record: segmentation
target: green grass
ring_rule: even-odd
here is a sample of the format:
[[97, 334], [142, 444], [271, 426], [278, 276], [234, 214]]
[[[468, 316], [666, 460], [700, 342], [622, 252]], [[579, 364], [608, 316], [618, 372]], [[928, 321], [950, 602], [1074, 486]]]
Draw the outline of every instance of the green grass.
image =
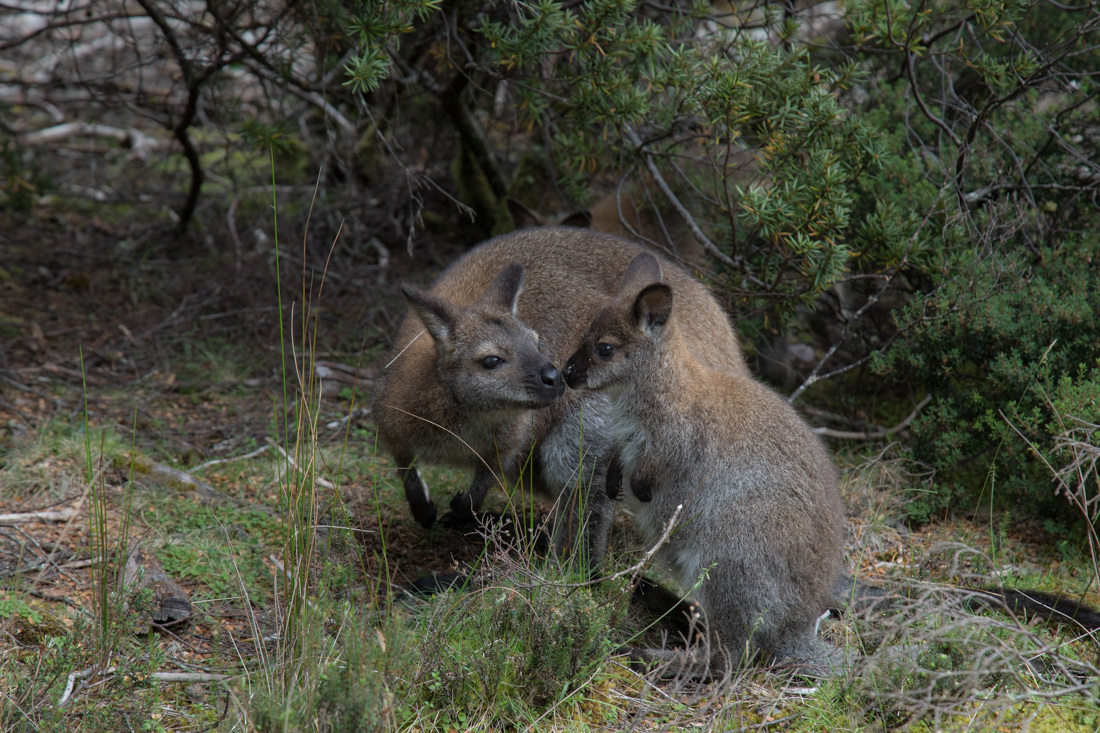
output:
[[[63, 729], [87, 731], [110, 729], [123, 716], [138, 730], [395, 730], [604, 730], [620, 728], [639, 709], [657, 727], [675, 728], [700, 719], [711, 730], [782, 720], [777, 729], [855, 731], [908, 725], [914, 730], [1013, 729], [1033, 715], [1032, 730], [1090, 730], [1100, 715], [1095, 698], [1066, 691], [1073, 685], [1064, 678], [1028, 679], [1026, 660], [1059, 644], [1064, 663], [1097, 661], [1095, 648], [1047, 626], [1017, 631], [997, 613], [959, 618], [922, 608], [831, 624], [830, 634], [859, 641], [873, 658], [855, 676], [820, 685], [813, 695], [786, 693], [784, 677], [750, 669], [728, 687], [683, 688], [669, 699], [624, 667], [613, 653], [634, 634], [619, 586], [573, 588], [576, 577], [537, 557], [489, 553], [478, 565], [490, 580], [478, 590], [413, 601], [396, 596], [387, 584], [389, 569], [411, 541], [456, 542], [445, 530], [423, 531], [408, 516], [402, 490], [386, 461], [373, 455], [370, 430], [354, 430], [345, 446], [336, 438], [319, 447], [317, 464], [360, 487], [358, 506], [319, 488], [320, 521], [333, 525], [328, 544], [311, 557], [307, 600], [298, 613], [295, 654], [280, 653], [275, 598], [284, 598], [267, 557], [282, 556], [289, 532], [285, 499], [269, 488], [277, 479], [273, 451], [196, 472], [220, 491], [245, 503], [210, 506], [148, 477], [138, 479], [132, 502], [135, 534], [143, 537], [171, 575], [191, 589], [199, 629], [244, 614], [253, 630], [225, 627], [207, 668], [231, 675], [229, 682], [202, 685], [200, 690], [149, 679], [150, 672], [180, 669], [164, 652], [172, 637], [134, 638], [120, 609], [125, 598], [111, 594], [113, 674], [102, 676], [95, 688], [79, 689], [64, 708], [56, 709], [69, 675], [90, 668], [96, 659], [92, 616], [85, 610], [49, 604], [31, 595], [32, 585], [9, 581], [0, 593], [0, 624], [20, 641], [0, 659], [0, 685], [7, 691], [0, 726], [6, 730]], [[27, 488], [51, 482], [77, 487], [82, 469], [83, 433], [56, 423], [28, 437], [5, 457], [0, 484], [9, 496], [28, 497]], [[998, 538], [997, 563], [1020, 563], [1019, 583], [1056, 590], [1067, 576], [1086, 577], [1085, 556], [1064, 559], [1057, 575], [1029, 569], [1009, 534]], [[114, 468], [104, 472], [110, 512], [122, 511], [129, 446], [123, 434], [92, 428], [92, 446], [102, 445]], [[469, 480], [461, 471], [434, 469], [424, 471], [437, 502], [443, 504]], [[984, 649], [1013, 649], [992, 669], [976, 670]], [[854, 474], [869, 482], [883, 480], [878, 469]], [[612, 557], [611, 567], [623, 567], [633, 556]], [[167, 712], [156, 719], [143, 711], [159, 708]], [[498, 508], [508, 501], [501, 492], [493, 493]], [[960, 690], [956, 677], [978, 687]]]

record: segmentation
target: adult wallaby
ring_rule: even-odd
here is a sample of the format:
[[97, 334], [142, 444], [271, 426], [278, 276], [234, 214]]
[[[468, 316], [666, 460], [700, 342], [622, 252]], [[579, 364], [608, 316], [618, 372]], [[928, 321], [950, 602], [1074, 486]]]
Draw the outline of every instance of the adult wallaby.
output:
[[[617, 237], [565, 226], [521, 230], [491, 240], [467, 252], [439, 276], [428, 291], [404, 287], [412, 311], [404, 318], [374, 395], [372, 409], [383, 445], [393, 453], [414, 518], [425, 527], [432, 526], [438, 512], [413, 460], [472, 468], [475, 474], [468, 491], [454, 496], [450, 507], [459, 519], [470, 520], [491, 484], [515, 481], [533, 445], [535, 487], [553, 496], [598, 476], [601, 490], [591, 493], [590, 507], [597, 525], [591, 555], [602, 556], [612, 506], [601, 486], [609, 448], [602, 422], [609, 408], [606, 395], [569, 392], [559, 398], [553, 364], [560, 364], [575, 348], [593, 316], [617, 286], [628, 265], [644, 249]], [[748, 374], [734, 331], [725, 313], [702, 284], [672, 264], [665, 263], [666, 277], [695, 316], [682, 333], [701, 360], [717, 370]]]
[[786, 401], [747, 374], [718, 370], [701, 358], [688, 332], [695, 319], [694, 308], [655, 257], [643, 252], [630, 263], [613, 298], [597, 313], [563, 371], [570, 388], [603, 391], [612, 397], [607, 429], [616, 456], [608, 476], [611, 485], [621, 478], [637, 526], [647, 543], [657, 543], [681, 506], [679, 521], [656, 556], [684, 592], [692, 589], [714, 642], [738, 656], [746, 652], [793, 664], [807, 671], [828, 672], [831, 652], [815, 633], [817, 619], [830, 608], [841, 566], [844, 537], [844, 512], [832, 462], [824, 446]]

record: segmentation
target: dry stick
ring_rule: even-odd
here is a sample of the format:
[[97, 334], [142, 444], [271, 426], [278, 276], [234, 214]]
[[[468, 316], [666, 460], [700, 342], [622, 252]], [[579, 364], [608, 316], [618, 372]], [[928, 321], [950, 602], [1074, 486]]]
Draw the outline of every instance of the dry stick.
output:
[[576, 588], [592, 586], [623, 577], [631, 574], [630, 586], [634, 584], [638, 576], [650, 562], [659, 549], [666, 543], [683, 509], [683, 504], [678, 504], [673, 514], [657, 542], [643, 555], [642, 559], [632, 566], [608, 576], [598, 578], [578, 583], [556, 584], [567, 588]]
[[861, 440], [876, 440], [889, 437], [903, 430], [916, 418], [919, 413], [932, 399], [932, 395], [926, 395], [909, 414], [909, 415], [896, 425], [887, 429], [880, 429], [873, 431], [842, 431], [824, 427], [812, 428], [812, 432], [825, 437], [840, 439]]
[[103, 562], [103, 558], [93, 558], [75, 561], [59, 565], [52, 562], [50, 558], [45, 558], [28, 566], [5, 572], [0, 574], [0, 578], [4, 578], [45, 568], [53, 564], [58, 571], [80, 569], [92, 566]]
[[[54, 561], [55, 556], [68, 536], [74, 521], [86, 502], [89, 493], [91, 489], [91, 483], [88, 483], [85, 487], [73, 510], [76, 514], [67, 520], [61, 531], [59, 537], [55, 540], [54, 545], [46, 560], [46, 564], [51, 565], [60, 569]], [[36, 582], [41, 581], [44, 577], [44, 568], [38, 574], [35, 580]]]
[[[896, 271], [885, 279], [887, 280], [880, 289], [871, 295], [861, 308], [859, 308], [847, 322], [841, 336], [830, 348], [803, 383], [794, 391], [788, 399], [789, 404], [793, 404], [804, 391], [821, 379], [820, 372], [827, 362], [847, 339], [852, 327], [869, 307], [874, 305], [885, 291], [893, 278], [901, 268], [900, 264]], [[902, 265], [906, 262], [903, 258]]]
[[194, 472], [215, 465], [250, 459], [265, 452], [270, 449], [271, 445], [266, 445], [258, 449], [242, 456], [211, 460], [193, 467], [190, 471]]
[[276, 83], [294, 95], [318, 108], [338, 125], [344, 133], [352, 136], [355, 132], [355, 125], [348, 120], [341, 112], [328, 102], [318, 93], [303, 87], [293, 80], [286, 81], [278, 79], [274, 73], [255, 62], [247, 60], [242, 63], [263, 78]]
[[[293, 467], [297, 468], [299, 467], [296, 461], [280, 446], [271, 438], [267, 438], [268, 443], [276, 449]], [[315, 479], [316, 483], [324, 488], [331, 489], [336, 489], [336, 485], [320, 476], [316, 476]]]
[[[197, 682], [220, 681], [230, 679], [230, 675], [210, 673], [160, 672], [154, 672], [148, 675], [148, 679], [166, 682]], [[83, 670], [69, 674], [64, 692], [56, 707], [61, 708], [67, 703], [72, 694], [76, 679], [84, 679], [95, 673], [98, 668], [94, 666]], [[101, 672], [104, 677], [114, 675], [118, 667], [111, 667]]]
[[61, 399], [56, 396], [29, 386], [17, 382], [0, 373], [0, 380], [18, 389], [45, 399], [51, 400], [59, 409], [63, 407], [64, 403]]
[[129, 143], [136, 149], [150, 147], [161, 142], [146, 136], [139, 131], [133, 128], [124, 129], [106, 125], [78, 122], [68, 122], [18, 136], [18, 142], [26, 146], [33, 146], [49, 144], [80, 135], [109, 138], [125, 143]]
[[0, 514], [0, 524], [11, 524], [33, 522], [57, 522], [68, 521], [74, 517], [78, 513], [76, 509], [72, 508], [67, 509], [18, 513]]

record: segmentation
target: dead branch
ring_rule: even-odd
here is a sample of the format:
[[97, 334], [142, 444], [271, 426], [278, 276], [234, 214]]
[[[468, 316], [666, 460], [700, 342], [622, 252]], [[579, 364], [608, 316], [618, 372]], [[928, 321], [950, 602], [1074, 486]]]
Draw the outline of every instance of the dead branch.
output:
[[79, 136], [101, 137], [115, 140], [133, 151], [132, 156], [143, 159], [147, 158], [150, 151], [165, 149], [165, 142], [144, 134], [135, 128], [123, 129], [107, 125], [78, 122], [67, 122], [33, 132], [25, 133], [19, 136], [18, 141], [23, 146], [47, 145]]
[[735, 269], [740, 269], [741, 263], [731, 258], [717, 247], [701, 230], [694, 218], [672, 191], [658, 169], [652, 158], [652, 154], [645, 150], [644, 144], [633, 128], [627, 126], [623, 131], [638, 153], [642, 156], [647, 168], [660, 189], [688, 225], [694, 236], [701, 246], [709, 253], [724, 264]]
[[844, 431], [823, 427], [812, 428], [813, 433], [831, 438], [853, 440], [878, 440], [887, 438], [903, 430], [916, 418], [919, 413], [932, 399], [932, 395], [926, 395], [902, 421], [890, 428], [881, 428], [871, 431]]
[[[220, 681], [230, 679], [229, 675], [209, 673], [155, 672], [148, 675], [149, 679], [167, 682], [197, 682]], [[117, 667], [110, 667], [104, 670], [100, 671], [97, 665], [69, 674], [64, 691], [56, 706], [60, 708], [66, 705], [71, 697], [76, 679], [84, 679], [94, 675], [98, 672], [104, 677], [113, 676], [117, 671]]]
[[[290, 465], [298, 469], [299, 467], [296, 461], [277, 443], [272, 439], [268, 437], [268, 443], [276, 449]], [[316, 483], [326, 489], [335, 489], [336, 485], [320, 476], [315, 476]]]
[[679, 504], [667, 524], [659, 539], [643, 556], [636, 564], [609, 576], [605, 576], [578, 583], [559, 584], [563, 587], [585, 587], [600, 584], [630, 575], [632, 579], [627, 587], [633, 587], [637, 580], [637, 576], [650, 564], [655, 554], [664, 546], [672, 532], [676, 527], [678, 519], [683, 509], [683, 505]]
[[16, 513], [0, 514], [0, 524], [13, 524], [33, 522], [61, 522], [68, 521], [74, 517], [78, 513], [76, 509], [70, 508], [69, 509]]

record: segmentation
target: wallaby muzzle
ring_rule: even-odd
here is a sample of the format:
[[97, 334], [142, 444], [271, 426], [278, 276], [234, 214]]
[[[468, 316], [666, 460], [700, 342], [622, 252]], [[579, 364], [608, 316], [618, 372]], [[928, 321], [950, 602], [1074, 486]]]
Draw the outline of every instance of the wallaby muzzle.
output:
[[565, 390], [565, 385], [562, 374], [552, 363], [547, 363], [539, 369], [537, 383], [533, 385], [532, 394], [538, 401], [549, 404], [561, 397]]
[[569, 359], [566, 364], [564, 371], [564, 376], [566, 384], [572, 389], [584, 389], [587, 385], [587, 373], [589, 360], [585, 347], [582, 345]]

